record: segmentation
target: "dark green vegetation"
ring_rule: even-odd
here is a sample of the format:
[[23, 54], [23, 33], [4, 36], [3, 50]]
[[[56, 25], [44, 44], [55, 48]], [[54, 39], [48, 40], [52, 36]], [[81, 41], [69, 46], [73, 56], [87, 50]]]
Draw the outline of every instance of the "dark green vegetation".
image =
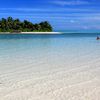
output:
[[18, 19], [14, 19], [11, 17], [6, 18], [8, 19], [2, 18], [0, 21], [0, 32], [51, 32], [53, 30], [51, 25], [46, 21], [42, 22], [37, 24], [38, 23], [34, 24], [33, 23], [26, 20], [22, 21], [21, 21]]

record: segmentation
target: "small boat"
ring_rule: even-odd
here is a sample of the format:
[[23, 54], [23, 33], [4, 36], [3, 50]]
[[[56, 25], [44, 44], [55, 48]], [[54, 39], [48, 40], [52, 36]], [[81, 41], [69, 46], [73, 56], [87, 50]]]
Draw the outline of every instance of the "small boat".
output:
[[100, 40], [100, 37], [97, 36], [96, 40]]

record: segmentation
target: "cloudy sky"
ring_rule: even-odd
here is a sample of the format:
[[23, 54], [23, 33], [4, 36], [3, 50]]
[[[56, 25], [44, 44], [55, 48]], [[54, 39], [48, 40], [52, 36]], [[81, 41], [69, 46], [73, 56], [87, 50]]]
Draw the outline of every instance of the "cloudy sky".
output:
[[92, 31], [99, 30], [100, 30], [100, 1], [98, 0], [1, 0], [0, 3], [0, 18], [5, 17], [11, 16], [15, 18], [20, 18], [21, 20], [28, 19], [30, 21], [34, 22], [34, 23], [47, 20], [48, 21], [51, 23], [54, 28], [55, 31], [64, 30], [76, 30], [81, 31], [79, 30], [85, 31], [89, 31], [94, 30]]

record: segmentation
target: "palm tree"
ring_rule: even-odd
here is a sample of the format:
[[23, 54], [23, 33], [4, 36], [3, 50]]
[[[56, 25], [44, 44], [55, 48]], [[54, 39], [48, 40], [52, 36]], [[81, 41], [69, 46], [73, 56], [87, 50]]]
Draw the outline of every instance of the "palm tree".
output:
[[9, 31], [13, 29], [13, 18], [12, 17], [8, 17], [6, 21], [6, 25], [7, 31]]
[[15, 30], [16, 31], [27, 31], [25, 32], [30, 31], [52, 31], [53, 30], [51, 24], [50, 26], [49, 22], [45, 21], [38, 24], [36, 23], [37, 24], [33, 24], [33, 23], [26, 20], [23, 21], [23, 22], [18, 19], [14, 19], [11, 17], [6, 18], [8, 19], [2, 18], [0, 21], [0, 31], [3, 32], [11, 32]]
[[19, 19], [15, 19], [13, 22], [13, 29], [16, 30], [20, 30], [21, 28], [21, 24], [20, 26], [21, 23]]
[[45, 21], [40, 23], [41, 27], [42, 30], [47, 31], [52, 31], [53, 30], [51, 24], [50, 26], [49, 22]]

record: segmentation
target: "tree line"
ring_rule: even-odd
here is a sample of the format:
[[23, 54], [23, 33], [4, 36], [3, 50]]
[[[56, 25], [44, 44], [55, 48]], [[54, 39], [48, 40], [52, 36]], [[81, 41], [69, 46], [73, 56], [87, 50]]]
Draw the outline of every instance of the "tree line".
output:
[[49, 22], [46, 21], [34, 24], [31, 22], [26, 20], [22, 21], [21, 21], [17, 18], [18, 19], [14, 19], [11, 17], [7, 17], [9, 18], [4, 19], [6, 18], [2, 18], [0, 21], [0, 32], [51, 32], [53, 29]]

